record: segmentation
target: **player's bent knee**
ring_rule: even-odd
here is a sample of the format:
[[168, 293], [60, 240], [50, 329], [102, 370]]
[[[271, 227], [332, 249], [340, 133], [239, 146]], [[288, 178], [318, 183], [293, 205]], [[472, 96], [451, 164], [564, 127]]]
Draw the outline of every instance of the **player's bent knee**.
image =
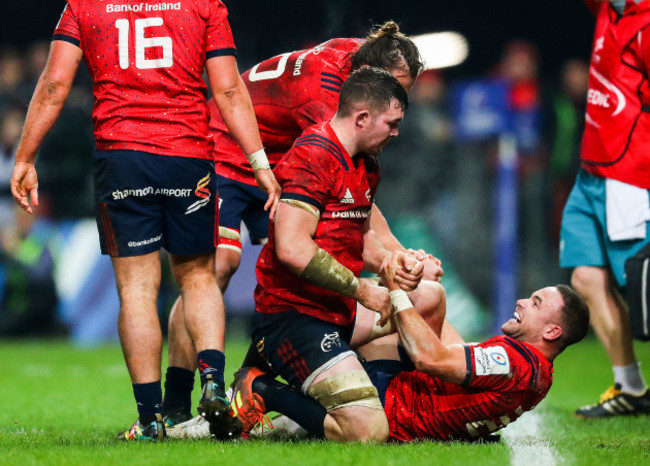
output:
[[216, 272], [218, 277], [225, 277], [230, 278], [237, 270], [240, 264], [241, 254], [235, 252], [230, 250], [224, 250], [218, 249], [217, 255], [216, 266]]
[[414, 305], [418, 310], [420, 314], [426, 314], [444, 312], [446, 311], [446, 293], [444, 288], [440, 283], [433, 281], [422, 281], [416, 292], [408, 294]]
[[376, 442], [384, 442], [388, 437], [388, 424], [376, 389], [372, 384], [366, 372], [361, 370], [355, 370], [338, 374], [310, 386], [307, 393], [319, 402], [332, 415], [338, 418], [342, 437], [336, 440], [343, 441]]
[[575, 268], [571, 276], [571, 286], [581, 295], [586, 299], [595, 290], [603, 290], [603, 288], [607, 283], [607, 273], [605, 269], [598, 267], [590, 267], [582, 266]]
[[375, 443], [382, 443], [387, 441], [389, 436], [389, 429], [388, 422], [384, 413], [376, 410], [365, 409], [354, 421], [346, 423], [342, 430], [343, 441], [348, 442]]

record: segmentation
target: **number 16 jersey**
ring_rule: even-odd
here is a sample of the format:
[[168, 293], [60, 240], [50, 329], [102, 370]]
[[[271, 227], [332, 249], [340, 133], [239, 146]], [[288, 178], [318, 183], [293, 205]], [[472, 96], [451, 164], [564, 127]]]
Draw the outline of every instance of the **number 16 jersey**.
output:
[[93, 115], [95, 140], [99, 150], [137, 150], [155, 154], [207, 159], [212, 159], [212, 141], [208, 134], [208, 111], [206, 99], [206, 86], [202, 78], [205, 60], [217, 56], [232, 55], [236, 52], [225, 5], [219, 0], [184, 0], [167, 2], [155, 0], [132, 1], [128, 0], [68, 0], [52, 40], [64, 40], [81, 48], [93, 82], [94, 104]]

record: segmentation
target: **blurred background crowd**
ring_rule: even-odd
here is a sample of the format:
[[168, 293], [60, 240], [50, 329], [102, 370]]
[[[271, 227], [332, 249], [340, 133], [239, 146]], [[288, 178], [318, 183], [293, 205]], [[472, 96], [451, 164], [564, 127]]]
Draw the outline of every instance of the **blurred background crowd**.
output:
[[[337, 10], [343, 19], [335, 26], [323, 27], [314, 38], [313, 30], [290, 31], [294, 19], [288, 18], [271, 49], [268, 40], [246, 33], [252, 29], [240, 5], [228, 5], [238, 45], [241, 71], [276, 53], [307, 47], [332, 37], [363, 36], [373, 22], [363, 19], [371, 16], [379, 22], [392, 17], [399, 21], [405, 34], [454, 29], [468, 37], [470, 54], [466, 62], [454, 68], [425, 71], [410, 94], [411, 103], [397, 138], [381, 154], [383, 176], [377, 202], [400, 239], [408, 246], [425, 248], [443, 260], [448, 286], [456, 288], [464, 306], [473, 308], [470, 329], [480, 332], [489, 329], [489, 312], [494, 310], [494, 274], [499, 252], [496, 244], [496, 189], [499, 172], [499, 137], [469, 140], [458, 137], [452, 102], [455, 86], [469, 80], [497, 79], [507, 84], [509, 109], [522, 118], [523, 128], [516, 134], [516, 255], [517, 293], [523, 296], [545, 285], [568, 281], [569, 273], [558, 268], [558, 238], [562, 209], [579, 167], [578, 155], [586, 101], [591, 18], [579, 0], [574, 0], [569, 12], [588, 27], [575, 31], [580, 41], [568, 41], [563, 57], [545, 42], [527, 33], [516, 20], [512, 34], [495, 27], [493, 41], [476, 37], [478, 25], [491, 21], [489, 17], [452, 21], [453, 16], [437, 18], [430, 30], [413, 19], [400, 21], [400, 14], [380, 14], [381, 2], [366, 6], [335, 1], [316, 19], [322, 24], [336, 23]], [[0, 335], [71, 335], [77, 342], [90, 343], [115, 339], [117, 300], [108, 261], [100, 257], [93, 216], [91, 175], [93, 142], [91, 114], [93, 100], [90, 80], [83, 65], [59, 121], [45, 141], [38, 158], [41, 204], [32, 218], [15, 208], [9, 189], [14, 154], [33, 89], [45, 63], [49, 45], [47, 37], [59, 16], [50, 15], [39, 32], [18, 32], [0, 43]], [[244, 249], [244, 262], [227, 293], [227, 308], [232, 315], [246, 315], [252, 311], [253, 264], [258, 249]], [[159, 309], [163, 322], [176, 293], [168, 276]], [[499, 7], [516, 9], [516, 2], [504, 2]], [[416, 7], [421, 2], [401, 2]], [[564, 16], [561, 24], [572, 24]], [[560, 9], [563, 2], [551, 2]], [[497, 15], [493, 1], [491, 12]]]

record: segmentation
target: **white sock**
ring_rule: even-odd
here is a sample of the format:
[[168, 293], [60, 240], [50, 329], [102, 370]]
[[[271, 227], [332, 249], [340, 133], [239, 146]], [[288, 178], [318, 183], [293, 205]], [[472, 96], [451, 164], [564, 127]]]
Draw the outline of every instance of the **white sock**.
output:
[[640, 362], [635, 362], [625, 366], [613, 366], [614, 377], [615, 383], [620, 385], [622, 391], [634, 395], [640, 395], [644, 393], [646, 389], [645, 381], [640, 369]]

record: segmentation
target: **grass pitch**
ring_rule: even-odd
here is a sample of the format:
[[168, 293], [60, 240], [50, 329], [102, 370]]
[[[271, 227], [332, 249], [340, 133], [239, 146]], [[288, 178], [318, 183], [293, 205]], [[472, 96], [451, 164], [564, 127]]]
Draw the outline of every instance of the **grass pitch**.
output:
[[[118, 346], [84, 349], [62, 342], [0, 342], [0, 464], [22, 465], [29, 464], [183, 464], [256, 465], [331, 464], [336, 466], [385, 464], [394, 465], [437, 464], [452, 465], [542, 465], [565, 464], [595, 465], [626, 464], [633, 466], [650, 463], [650, 420], [647, 416], [590, 421], [573, 418], [572, 413], [576, 407], [594, 402], [613, 380], [606, 355], [595, 339], [591, 338], [560, 355], [555, 365], [555, 382], [546, 400], [534, 411], [505, 430], [500, 443], [484, 445], [422, 443], [406, 445], [342, 445], [322, 442], [276, 443], [253, 441], [224, 444], [210, 441], [170, 441], [163, 444], [127, 444], [114, 440], [115, 433], [130, 426], [136, 415], [129, 378]], [[230, 341], [227, 347], [228, 373], [232, 374], [237, 363], [242, 360], [247, 344], [243, 339]], [[650, 383], [650, 344], [637, 344], [637, 357], [646, 363], [645, 377]], [[198, 402], [199, 391], [195, 388], [194, 399]]]

